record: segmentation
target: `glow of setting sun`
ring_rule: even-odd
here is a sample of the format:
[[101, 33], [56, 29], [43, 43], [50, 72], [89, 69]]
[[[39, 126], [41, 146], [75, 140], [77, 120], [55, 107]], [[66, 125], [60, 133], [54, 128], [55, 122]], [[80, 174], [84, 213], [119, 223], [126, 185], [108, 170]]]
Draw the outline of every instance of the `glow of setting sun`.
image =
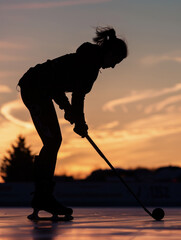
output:
[[[177, 1], [170, 8], [170, 3], [161, 1], [148, 1], [144, 4], [141, 0], [128, 2], [105, 0], [92, 0], [28, 2], [24, 0], [20, 0], [16, 4], [12, 1], [5, 1], [1, 3], [0, 26], [1, 31], [0, 48], [0, 137], [0, 163], [19, 135], [24, 135], [27, 145], [31, 146], [32, 154], [38, 154], [42, 146], [42, 142], [35, 129], [28, 111], [21, 99], [20, 94], [16, 89], [17, 83], [24, 73], [31, 67], [66, 54], [75, 53], [77, 48], [84, 42], [92, 42], [96, 26], [113, 26], [118, 37], [125, 39], [129, 52], [128, 57], [112, 69], [102, 69], [91, 91], [85, 98], [85, 113], [86, 121], [89, 127], [89, 134], [115, 167], [126, 168], [146, 167], [151, 168], [172, 165], [180, 166], [181, 118], [181, 94], [180, 71], [181, 58], [180, 43], [181, 34], [180, 27], [181, 17], [180, 12], [181, 2]], [[81, 138], [73, 132], [74, 126], [69, 124], [64, 118], [64, 112], [55, 104], [58, 119], [60, 124], [63, 140], [58, 156], [55, 173], [56, 175], [63, 174], [71, 175], [77, 178], [83, 178], [96, 169], [104, 169], [109, 167], [100, 157], [85, 138]], [[71, 99], [71, 92], [67, 96]]]

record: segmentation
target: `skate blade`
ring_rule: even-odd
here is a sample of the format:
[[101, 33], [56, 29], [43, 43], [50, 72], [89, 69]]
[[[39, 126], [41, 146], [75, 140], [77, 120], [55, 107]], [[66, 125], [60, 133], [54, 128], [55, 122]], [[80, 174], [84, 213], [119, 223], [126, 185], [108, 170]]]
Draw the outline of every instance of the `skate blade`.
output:
[[73, 216], [69, 216], [69, 215], [61, 217], [60, 216], [44, 217], [39, 217], [38, 215], [32, 214], [26, 217], [28, 218], [28, 219], [32, 221], [50, 221], [54, 222], [63, 221], [70, 221], [74, 219]]

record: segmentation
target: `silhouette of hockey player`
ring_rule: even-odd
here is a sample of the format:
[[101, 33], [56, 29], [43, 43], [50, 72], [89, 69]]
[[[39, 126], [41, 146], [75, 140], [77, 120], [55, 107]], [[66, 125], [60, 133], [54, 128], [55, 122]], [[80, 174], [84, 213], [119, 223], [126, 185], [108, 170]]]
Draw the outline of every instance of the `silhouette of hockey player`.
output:
[[[20, 86], [22, 99], [24, 103], [29, 110], [32, 119], [36, 129], [43, 143], [43, 146], [38, 156], [36, 156], [34, 164], [35, 168], [35, 190], [32, 202], [32, 207], [38, 211], [41, 209], [57, 215], [72, 215], [72, 209], [62, 206], [53, 196], [53, 177], [57, 158], [57, 154], [61, 144], [62, 138], [58, 120], [52, 100], [54, 100], [61, 110], [64, 110], [64, 118], [72, 124], [74, 124], [74, 131], [82, 137], [86, 136], [88, 132], [88, 127], [85, 120], [84, 111], [84, 103], [85, 95], [90, 92], [93, 85], [98, 75], [100, 68], [114, 68], [116, 64], [119, 64], [123, 59], [127, 57], [127, 47], [125, 42], [117, 37], [114, 29], [109, 27], [105, 28], [98, 27], [96, 30], [96, 36], [93, 40], [95, 44], [87, 42], [82, 44], [74, 53], [68, 54], [35, 66], [27, 71], [20, 80], [18, 85]], [[66, 92], [72, 92], [71, 102], [67, 99]]]

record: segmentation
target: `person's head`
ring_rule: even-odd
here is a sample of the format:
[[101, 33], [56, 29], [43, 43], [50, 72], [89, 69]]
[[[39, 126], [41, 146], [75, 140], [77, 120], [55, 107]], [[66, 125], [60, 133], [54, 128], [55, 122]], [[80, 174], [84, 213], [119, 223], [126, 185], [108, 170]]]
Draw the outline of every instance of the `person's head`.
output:
[[93, 39], [94, 42], [102, 48], [103, 56], [102, 64], [102, 68], [110, 68], [110, 67], [114, 68], [116, 64], [120, 63], [123, 59], [127, 57], [128, 52], [126, 42], [121, 39], [116, 37], [116, 33], [114, 29], [110, 27], [97, 27], [96, 30], [96, 37], [94, 38]]

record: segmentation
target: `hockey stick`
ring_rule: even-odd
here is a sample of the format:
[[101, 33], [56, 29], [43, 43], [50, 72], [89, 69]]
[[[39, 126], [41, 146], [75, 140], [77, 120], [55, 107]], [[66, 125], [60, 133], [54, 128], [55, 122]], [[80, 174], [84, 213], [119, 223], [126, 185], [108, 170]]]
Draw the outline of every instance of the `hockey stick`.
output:
[[[134, 197], [137, 201], [142, 207], [145, 211], [147, 213], [153, 218], [157, 220], [153, 213], [154, 211], [151, 213], [142, 203], [135, 194], [124, 180], [119, 174], [115, 168], [113, 166], [108, 160], [102, 152], [94, 142], [88, 134], [87, 133], [86, 138], [93, 147], [97, 152], [105, 161], [113, 171], [115, 174], [125, 186]], [[161, 220], [160, 218], [159, 220]]]

